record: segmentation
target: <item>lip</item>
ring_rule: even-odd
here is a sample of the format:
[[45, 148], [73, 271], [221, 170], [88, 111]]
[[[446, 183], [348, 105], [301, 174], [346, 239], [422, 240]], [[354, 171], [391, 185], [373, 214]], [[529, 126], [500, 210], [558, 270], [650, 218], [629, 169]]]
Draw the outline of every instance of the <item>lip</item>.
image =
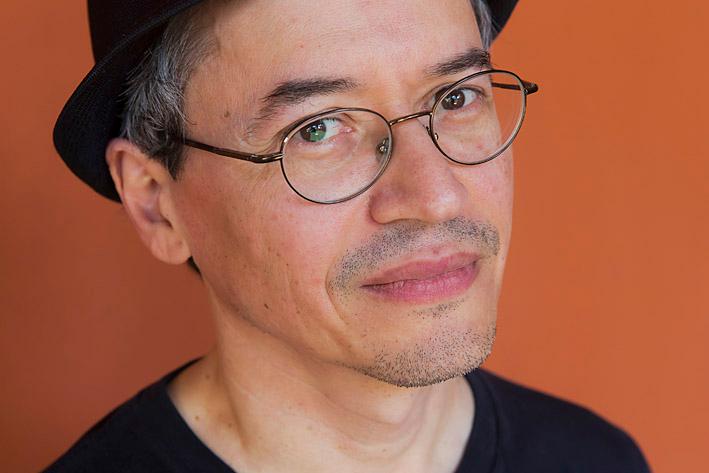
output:
[[393, 301], [415, 303], [429, 303], [459, 295], [467, 290], [475, 280], [479, 271], [479, 264], [480, 256], [474, 253], [460, 252], [443, 257], [435, 258], [422, 258], [413, 260], [396, 267], [385, 270], [364, 282], [361, 287], [368, 292], [378, 297]]

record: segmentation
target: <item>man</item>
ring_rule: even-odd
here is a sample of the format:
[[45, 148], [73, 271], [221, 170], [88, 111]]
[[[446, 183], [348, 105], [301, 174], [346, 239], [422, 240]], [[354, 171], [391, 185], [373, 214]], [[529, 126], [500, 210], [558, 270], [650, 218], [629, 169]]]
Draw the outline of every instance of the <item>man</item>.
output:
[[645, 472], [649, 468], [629, 436], [584, 409], [526, 389], [478, 369], [491, 350], [495, 331], [496, 308], [510, 236], [512, 196], [512, 142], [522, 123], [527, 97], [538, 89], [512, 72], [493, 70], [487, 48], [512, 11], [515, 1], [435, 1], [271, 0], [157, 1], [132, 4], [89, 1], [96, 66], [75, 92], [58, 121], [54, 139], [62, 157], [76, 174], [103, 195], [121, 201], [138, 234], [156, 258], [175, 265], [190, 261], [201, 273], [212, 307], [218, 337], [213, 351], [163, 377], [103, 419], [47, 471], [214, 472], [562, 472]]

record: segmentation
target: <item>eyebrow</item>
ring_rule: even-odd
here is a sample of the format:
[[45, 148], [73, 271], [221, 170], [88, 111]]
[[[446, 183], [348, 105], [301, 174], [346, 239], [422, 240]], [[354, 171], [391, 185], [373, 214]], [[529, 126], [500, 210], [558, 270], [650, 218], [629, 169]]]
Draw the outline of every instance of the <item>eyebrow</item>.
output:
[[[327, 95], [348, 91], [359, 87], [359, 83], [353, 79], [345, 77], [341, 78], [315, 77], [313, 78], [289, 80], [279, 84], [259, 101], [263, 104], [256, 117], [247, 128], [249, 134], [256, 132], [260, 124], [279, 115], [285, 108], [302, 103], [309, 98], [316, 96]], [[491, 67], [490, 53], [484, 49], [474, 46], [463, 52], [450, 57], [427, 68], [426, 73], [431, 76], [443, 76], [452, 75], [473, 68], [487, 68]]]
[[491, 57], [488, 51], [478, 47], [471, 47], [465, 52], [455, 55], [432, 66], [427, 69], [427, 74], [433, 76], [443, 76], [452, 75], [473, 68], [491, 68]]
[[314, 96], [321, 95], [327, 95], [341, 92], [351, 90], [358, 87], [358, 83], [352, 79], [348, 78], [333, 78], [315, 77], [315, 78], [291, 80], [279, 84], [267, 95], [260, 100], [264, 104], [259, 111], [257, 120], [266, 120], [274, 116], [281, 110], [290, 106], [297, 105]]

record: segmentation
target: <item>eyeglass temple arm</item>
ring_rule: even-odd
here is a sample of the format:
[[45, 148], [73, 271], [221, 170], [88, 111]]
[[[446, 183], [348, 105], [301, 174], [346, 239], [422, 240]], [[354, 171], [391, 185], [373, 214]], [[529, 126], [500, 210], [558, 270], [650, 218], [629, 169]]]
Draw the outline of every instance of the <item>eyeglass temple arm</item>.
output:
[[181, 141], [184, 145], [231, 158], [257, 163], [269, 163], [281, 159], [283, 155], [281, 152], [262, 155], [244, 153], [232, 150], [212, 146], [193, 140], [184, 137]]
[[[537, 84], [520, 79], [523, 85], [525, 94], [528, 95], [538, 92], [539, 88]], [[519, 90], [519, 86], [515, 84], [509, 84], [494, 82], [493, 86], [504, 89], [515, 90]]]

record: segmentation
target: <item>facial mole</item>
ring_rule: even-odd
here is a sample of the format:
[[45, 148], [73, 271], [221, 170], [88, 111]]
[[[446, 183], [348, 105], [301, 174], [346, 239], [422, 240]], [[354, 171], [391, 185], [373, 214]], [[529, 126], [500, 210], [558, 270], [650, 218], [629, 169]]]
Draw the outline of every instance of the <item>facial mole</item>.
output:
[[223, 118], [228, 118], [232, 115], [231, 114], [229, 110], [226, 110], [223, 116], [225, 117]]
[[269, 309], [269, 307], [267, 303], [265, 303], [263, 304], [264, 308]]

